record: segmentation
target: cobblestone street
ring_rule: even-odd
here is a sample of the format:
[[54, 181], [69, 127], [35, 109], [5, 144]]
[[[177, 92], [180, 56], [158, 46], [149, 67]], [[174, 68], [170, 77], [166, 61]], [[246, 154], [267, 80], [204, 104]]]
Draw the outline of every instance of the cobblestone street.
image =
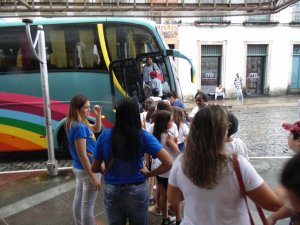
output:
[[297, 107], [260, 107], [258, 108], [236, 109], [232, 110], [238, 118], [240, 123], [239, 126], [239, 130], [236, 136], [242, 139], [246, 144], [249, 150], [249, 157], [280, 156], [285, 156], [292, 155], [292, 153], [288, 148], [287, 141], [287, 137], [289, 133], [281, 127], [282, 123], [293, 123], [298, 120]]

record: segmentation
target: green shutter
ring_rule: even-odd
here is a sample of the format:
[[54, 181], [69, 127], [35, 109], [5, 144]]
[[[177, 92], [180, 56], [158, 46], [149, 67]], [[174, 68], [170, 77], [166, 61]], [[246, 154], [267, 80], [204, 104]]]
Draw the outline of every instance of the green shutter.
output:
[[250, 56], [266, 56], [267, 54], [267, 45], [248, 45], [247, 51], [247, 55]]
[[222, 54], [222, 46], [220, 45], [202, 45], [201, 48], [201, 56], [221, 56]]

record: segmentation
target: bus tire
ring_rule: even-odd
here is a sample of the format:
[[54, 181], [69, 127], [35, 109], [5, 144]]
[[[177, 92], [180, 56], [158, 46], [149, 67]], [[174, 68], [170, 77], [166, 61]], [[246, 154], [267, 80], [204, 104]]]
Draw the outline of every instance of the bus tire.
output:
[[70, 156], [69, 144], [68, 142], [66, 133], [64, 128], [61, 128], [58, 133], [58, 137], [57, 137], [58, 139], [59, 153], [63, 155], [64, 156]]

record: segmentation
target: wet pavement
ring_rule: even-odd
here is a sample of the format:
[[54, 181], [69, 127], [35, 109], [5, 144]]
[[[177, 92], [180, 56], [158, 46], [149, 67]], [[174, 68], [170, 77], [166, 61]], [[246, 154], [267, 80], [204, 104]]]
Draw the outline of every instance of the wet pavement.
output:
[[[16, 163], [14, 162], [5, 163], [1, 159], [0, 166], [0, 191], [1, 195], [0, 208], [0, 225], [73, 225], [72, 210], [72, 202], [74, 194], [75, 182], [74, 175], [69, 167], [71, 161], [67, 160], [59, 163], [59, 171], [58, 176], [52, 177], [48, 175], [46, 168], [46, 162], [35, 162], [33, 163], [29, 160], [25, 166], [21, 166], [22, 162], [17, 162], [14, 166], [20, 164], [18, 168], [24, 170], [31, 170], [29, 171], [7, 171], [14, 168], [8, 165]], [[220, 104], [225, 105], [236, 114], [240, 122], [240, 129], [236, 136], [242, 138], [245, 142], [249, 150], [250, 161], [261, 175], [272, 188], [278, 186], [278, 176], [284, 164], [293, 153], [287, 147], [287, 135], [289, 134], [280, 127], [283, 122], [294, 122], [299, 119], [297, 108], [297, 103], [299, 96], [286, 96], [269, 98], [263, 97], [257, 98], [245, 99], [244, 103], [235, 100], [217, 101], [210, 101], [209, 104]], [[98, 224], [107, 224], [107, 220], [103, 207], [103, 192], [101, 191], [98, 196], [97, 203], [95, 207], [95, 214]], [[149, 225], [157, 225], [161, 223], [161, 217], [149, 214]], [[280, 225], [288, 225], [288, 220], [277, 222]], [[193, 104], [187, 102], [187, 107], [191, 108]], [[259, 221], [256, 215], [254, 220]]]

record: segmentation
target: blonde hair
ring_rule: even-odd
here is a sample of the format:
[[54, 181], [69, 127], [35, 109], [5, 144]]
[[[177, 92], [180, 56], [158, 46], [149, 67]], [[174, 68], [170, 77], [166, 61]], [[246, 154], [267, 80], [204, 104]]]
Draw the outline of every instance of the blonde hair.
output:
[[66, 122], [65, 127], [66, 131], [68, 131], [72, 125], [73, 122], [75, 121], [79, 121], [85, 123], [83, 124], [87, 124], [89, 122], [86, 120], [83, 121], [81, 117], [78, 112], [78, 110], [84, 106], [88, 101], [87, 97], [86, 97], [82, 95], [75, 95], [71, 100], [68, 113]]
[[219, 183], [221, 176], [221, 172], [228, 159], [225, 153], [224, 148], [228, 125], [228, 120], [227, 111], [224, 107], [217, 105], [211, 105], [213, 106], [208, 106], [200, 110], [195, 116], [192, 121], [185, 151], [181, 162], [184, 174], [197, 186], [208, 189], [214, 188]]
[[179, 107], [175, 106], [173, 106], [172, 109], [173, 118], [174, 122], [177, 125], [178, 131], [180, 127], [180, 124], [184, 122], [184, 118], [183, 109]]

